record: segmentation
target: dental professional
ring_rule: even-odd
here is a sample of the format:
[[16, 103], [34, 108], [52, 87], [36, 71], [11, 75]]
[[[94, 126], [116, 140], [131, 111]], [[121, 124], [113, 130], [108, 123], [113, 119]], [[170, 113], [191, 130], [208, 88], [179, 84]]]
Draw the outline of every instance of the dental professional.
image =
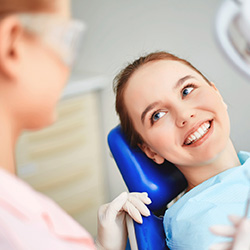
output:
[[15, 147], [19, 136], [23, 130], [38, 130], [51, 124], [56, 120], [55, 108], [68, 77], [76, 54], [76, 46], [83, 29], [83, 23], [70, 19], [70, 2], [66, 0], [0, 0], [0, 250], [53, 250], [100, 249], [115, 250], [124, 249], [127, 241], [127, 235], [125, 219], [125, 213], [128, 212], [132, 218], [141, 223], [142, 219], [141, 214], [148, 216], [149, 212], [145, 204], [149, 204], [150, 200], [145, 193], [123, 193], [111, 202], [100, 207], [98, 215], [98, 236], [95, 244], [88, 232], [83, 228], [50, 199], [32, 189], [31, 187], [16, 176], [15, 155]]
[[244, 171], [250, 171], [250, 153], [241, 151], [237, 154], [230, 138], [230, 123], [226, 105], [215, 84], [210, 81], [199, 71], [187, 61], [169, 53], [159, 51], [139, 58], [123, 69], [116, 77], [114, 81], [114, 89], [116, 96], [116, 110], [119, 116], [122, 129], [133, 147], [138, 145], [147, 156], [160, 165], [166, 160], [175, 165], [184, 175], [188, 183], [187, 188], [181, 198], [166, 210], [163, 221], [167, 244], [170, 249], [187, 250], [207, 250], [212, 244], [222, 241], [228, 241], [223, 237], [218, 237], [210, 232], [210, 227], [219, 224], [230, 225], [227, 216], [231, 214], [243, 216], [245, 212], [246, 200], [249, 190], [249, 182]]

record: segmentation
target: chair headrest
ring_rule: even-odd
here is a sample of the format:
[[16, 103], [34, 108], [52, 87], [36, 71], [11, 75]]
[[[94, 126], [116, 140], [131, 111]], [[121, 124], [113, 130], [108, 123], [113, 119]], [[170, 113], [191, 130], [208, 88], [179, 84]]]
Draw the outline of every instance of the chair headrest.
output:
[[172, 163], [165, 161], [163, 164], [159, 165], [149, 158], [141, 151], [139, 147], [132, 148], [122, 131], [120, 125], [111, 130], [108, 136], [108, 143], [112, 154], [115, 160], [125, 182], [130, 192], [147, 192], [152, 201], [149, 207], [153, 212], [158, 211], [166, 207], [166, 205], [182, 191], [186, 188], [187, 184], [185, 177], [182, 174]]

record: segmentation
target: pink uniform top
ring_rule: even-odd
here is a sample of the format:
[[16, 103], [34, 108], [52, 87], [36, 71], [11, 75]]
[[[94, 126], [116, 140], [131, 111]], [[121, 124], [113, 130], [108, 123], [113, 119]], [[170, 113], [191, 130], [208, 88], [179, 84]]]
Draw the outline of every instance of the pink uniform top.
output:
[[92, 239], [88, 232], [83, 228], [67, 214], [54, 202], [45, 196], [37, 192], [24, 182], [15, 176], [8, 173], [4, 170], [0, 168], [0, 249], [3, 250], [43, 250], [89, 250], [96, 249]]

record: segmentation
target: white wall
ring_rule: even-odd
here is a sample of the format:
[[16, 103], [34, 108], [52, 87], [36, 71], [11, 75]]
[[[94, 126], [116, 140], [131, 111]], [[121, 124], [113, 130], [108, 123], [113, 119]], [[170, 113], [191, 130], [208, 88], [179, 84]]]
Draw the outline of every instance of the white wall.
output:
[[[114, 95], [112, 91], [112, 79], [118, 71], [130, 61], [147, 52], [158, 50], [164, 50], [175, 54], [188, 60], [214, 82], [222, 94], [228, 106], [231, 119], [231, 137], [237, 150], [245, 150], [250, 151], [250, 79], [248, 80], [238, 73], [226, 59], [216, 44], [214, 34], [214, 21], [216, 13], [222, 1], [216, 0], [203, 1], [199, 0], [160, 0], [73, 0], [72, 12], [74, 17], [82, 19], [87, 23], [88, 27], [80, 57], [75, 70], [95, 72], [107, 75], [110, 79], [110, 85], [105, 89], [103, 113], [105, 120], [104, 124], [105, 138], [108, 133], [118, 122], [114, 108]], [[108, 153], [108, 149], [106, 145], [107, 167], [107, 172], [110, 194], [110, 199], [125, 189], [120, 175]]]

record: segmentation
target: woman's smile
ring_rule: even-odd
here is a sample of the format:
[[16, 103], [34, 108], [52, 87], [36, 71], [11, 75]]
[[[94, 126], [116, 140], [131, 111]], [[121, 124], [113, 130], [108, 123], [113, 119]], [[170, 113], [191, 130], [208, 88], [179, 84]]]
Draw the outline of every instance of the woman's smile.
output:
[[197, 125], [188, 132], [188, 136], [184, 137], [186, 138], [183, 145], [186, 146], [191, 146], [189, 145], [196, 146], [197, 146], [204, 142], [204, 141], [209, 137], [205, 135], [209, 134], [207, 133], [212, 134], [208, 132], [210, 131], [212, 121], [208, 120], [204, 122], [203, 122], [199, 125]]

